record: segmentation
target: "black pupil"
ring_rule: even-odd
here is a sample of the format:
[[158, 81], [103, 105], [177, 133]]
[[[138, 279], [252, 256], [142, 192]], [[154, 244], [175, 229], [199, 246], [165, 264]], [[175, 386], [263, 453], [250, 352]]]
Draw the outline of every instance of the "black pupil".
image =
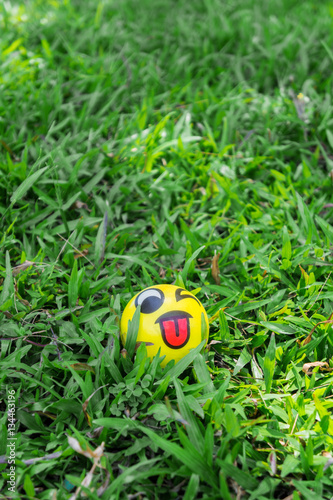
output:
[[161, 305], [162, 301], [160, 297], [152, 296], [150, 296], [143, 300], [142, 304], [141, 305], [141, 313], [148, 314], [155, 312]]
[[158, 310], [162, 305], [164, 301], [164, 293], [160, 290], [152, 288], [150, 292], [145, 291], [137, 297], [135, 302], [136, 308], [140, 303], [141, 309], [141, 313], [145, 314], [149, 314], [154, 312]]

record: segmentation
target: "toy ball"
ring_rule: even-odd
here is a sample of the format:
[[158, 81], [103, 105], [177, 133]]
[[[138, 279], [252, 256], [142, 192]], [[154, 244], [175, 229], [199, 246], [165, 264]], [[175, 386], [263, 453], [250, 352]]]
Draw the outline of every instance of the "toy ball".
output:
[[207, 315], [202, 304], [193, 294], [182, 288], [172, 285], [160, 285], [147, 288], [133, 297], [126, 306], [121, 319], [121, 337], [123, 344], [125, 344], [129, 323], [132, 318], [137, 307], [141, 306], [139, 327], [137, 341], [146, 343], [148, 356], [152, 359], [160, 350], [160, 356], [166, 355], [161, 364], [163, 368], [171, 359], [177, 362], [203, 341], [208, 339], [209, 326]]

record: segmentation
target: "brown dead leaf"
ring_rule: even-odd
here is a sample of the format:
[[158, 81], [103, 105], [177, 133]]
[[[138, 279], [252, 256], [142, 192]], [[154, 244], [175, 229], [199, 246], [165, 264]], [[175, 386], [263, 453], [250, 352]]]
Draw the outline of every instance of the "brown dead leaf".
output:
[[219, 268], [218, 261], [220, 256], [219, 252], [218, 255], [215, 250], [214, 256], [212, 260], [212, 265], [211, 267], [212, 271], [212, 275], [214, 280], [217, 285], [220, 285], [221, 282], [219, 274]]
[[212, 345], [220, 344], [224, 342], [223, 341], [213, 340], [206, 346], [208, 347]]
[[69, 365], [76, 371], [90, 371], [93, 373], [95, 373], [94, 368], [89, 365], [85, 363], [76, 363]]
[[159, 270], [159, 276], [163, 279], [165, 278], [166, 274], [166, 270], [161, 267]]
[[12, 150], [9, 146], [5, 141], [1, 139], [0, 142], [2, 145], [6, 150], [9, 154], [13, 160], [13, 161], [18, 162], [19, 160], [19, 159]]
[[83, 251], [82, 249], [82, 252], [75, 254], [74, 255], [74, 259], [77, 259], [81, 257], [85, 257], [88, 253], [88, 249], [84, 249]]
[[306, 338], [301, 344], [302, 346], [306, 345], [311, 342], [313, 333], [319, 324], [332, 324], [333, 322], [333, 318], [332, 320], [333, 314], [332, 312], [328, 320], [318, 322], [313, 328], [309, 334]]
[[79, 200], [76, 200], [74, 204], [70, 207], [73, 209], [82, 210], [80, 209], [85, 209], [90, 212], [91, 212], [91, 210], [86, 203]]
[[8, 312], [10, 311], [3, 311], [3, 314], [9, 319], [10, 319], [14, 316], [10, 313]]
[[[82, 406], [83, 411], [88, 424], [91, 428], [91, 418], [87, 411], [87, 407], [91, 398], [101, 389], [104, 387], [106, 387], [106, 385], [104, 385], [95, 390], [85, 401]], [[80, 363], [79, 363], [77, 364], [82, 364]], [[71, 366], [73, 366], [72, 364]]]
[[12, 272], [13, 276], [17, 276], [20, 272], [25, 270], [32, 266], [34, 266], [37, 264], [34, 262], [26, 260], [25, 262], [19, 265], [12, 268]]
[[311, 369], [312, 368], [316, 367], [318, 366], [321, 370], [328, 371], [332, 371], [333, 369], [333, 368], [330, 368], [327, 362], [314, 362], [310, 363], [305, 363], [302, 368], [302, 371], [308, 376]]
[[31, 307], [31, 305], [27, 300], [23, 299], [19, 299], [20, 302], [24, 305], [28, 307]]
[[333, 465], [333, 459], [331, 458], [329, 458], [324, 466], [323, 470], [326, 471], [328, 467], [331, 467], [329, 466]]
[[90, 485], [93, 478], [94, 471], [98, 467], [104, 470], [106, 474], [106, 479], [101, 487], [97, 491], [97, 496], [99, 496], [106, 490], [109, 483], [110, 475], [106, 469], [99, 463], [101, 459], [104, 454], [104, 450], [105, 444], [104, 442], [94, 450], [88, 447], [87, 446], [87, 450], [83, 450], [78, 440], [70, 436], [67, 436], [69, 445], [76, 451], [81, 454], [85, 456], [93, 459], [93, 464], [90, 470], [86, 475], [82, 481], [80, 486], [76, 490], [74, 494], [70, 498], [70, 500], [75, 500], [79, 497], [82, 487], [88, 488]]
[[53, 420], [54, 420], [58, 417], [57, 416], [49, 412], [45, 411], [46, 412], [40, 411], [36, 411], [35, 413], [39, 414], [37, 415], [45, 416]]
[[222, 307], [224, 308], [220, 308], [214, 315], [209, 318], [209, 324], [216, 320], [219, 317], [220, 311], [223, 311], [227, 309], [227, 307]]
[[68, 443], [73, 450], [89, 458], [94, 458], [94, 453], [92, 449], [91, 449], [88, 445], [86, 450], [83, 449], [77, 439], [71, 436], [67, 436], [68, 440]]
[[148, 346], [152, 346], [155, 344], [150, 342], [145, 342], [140, 341], [136, 343], [135, 347], [135, 351], [136, 351], [142, 343], [145, 343], [147, 347]]
[[101, 427], [98, 427], [91, 432], [87, 432], [87, 436], [91, 439], [95, 439], [99, 437], [104, 428], [104, 426], [99, 426]]
[[299, 265], [299, 267], [301, 271], [303, 277], [306, 283], [308, 281], [309, 277], [309, 276], [304, 269], [303, 269], [301, 265]]

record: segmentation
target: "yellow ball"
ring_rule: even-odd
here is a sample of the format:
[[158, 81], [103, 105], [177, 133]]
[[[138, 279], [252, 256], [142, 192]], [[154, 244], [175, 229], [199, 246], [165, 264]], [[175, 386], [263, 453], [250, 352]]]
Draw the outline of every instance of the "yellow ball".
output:
[[140, 320], [137, 341], [146, 343], [148, 357], [153, 358], [161, 347], [160, 355], [166, 357], [161, 364], [163, 368], [171, 359], [177, 362], [203, 341], [208, 339], [209, 326], [207, 315], [202, 304], [193, 294], [182, 288], [172, 285], [160, 285], [147, 288], [133, 297], [126, 306], [121, 319], [121, 339], [125, 345], [129, 322], [132, 318], [137, 307], [141, 306]]

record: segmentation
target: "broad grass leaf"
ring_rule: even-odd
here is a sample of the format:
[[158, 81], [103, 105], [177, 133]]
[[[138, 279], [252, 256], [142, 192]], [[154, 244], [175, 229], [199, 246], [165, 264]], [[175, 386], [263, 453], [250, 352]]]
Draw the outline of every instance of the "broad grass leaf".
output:
[[240, 428], [239, 423], [237, 417], [231, 408], [229, 404], [225, 404], [225, 424], [226, 430], [231, 436], [235, 438], [238, 437], [238, 436], [240, 432]]
[[24, 478], [24, 480], [23, 487], [28, 497], [33, 498], [35, 497], [35, 491], [30, 475], [26, 474]]
[[[78, 322], [79, 324], [83, 324], [88, 322], [95, 318], [101, 318], [107, 314], [110, 314], [110, 308], [108, 307], [104, 307], [106, 308], [97, 309], [81, 315], [78, 318]], [[61, 313], [59, 313], [56, 318], [56, 319], [60, 319], [61, 315]]]
[[209, 467], [213, 468], [213, 464], [214, 442], [214, 431], [212, 423], [209, 423], [206, 428], [205, 432], [204, 441], [204, 456], [206, 461], [209, 466]]
[[330, 436], [333, 436], [333, 419], [330, 412], [329, 412], [320, 399], [320, 388], [319, 390], [317, 389], [313, 394], [313, 399], [317, 410], [321, 420], [327, 419], [327, 431]]
[[[108, 498], [119, 498], [119, 494], [124, 491], [124, 485], [128, 483], [130, 477], [132, 482], [134, 480], [140, 480], [140, 478], [144, 479], [159, 473], [159, 468], [155, 469], [151, 465], [161, 460], [159, 457], [152, 459], [148, 460], [144, 460], [129, 467], [119, 474], [117, 478], [113, 480], [111, 484], [105, 491], [103, 497]], [[135, 472], [141, 468], [145, 468], [142, 474]]]
[[200, 478], [198, 474], [192, 473], [184, 495], [182, 500], [192, 500], [197, 497], [198, 487], [199, 489]]
[[152, 399], [154, 400], [158, 400], [163, 398], [168, 387], [169, 386], [170, 378], [168, 375], [161, 383], [158, 387], [154, 394], [153, 392]]
[[[242, 240], [247, 248], [251, 255], [254, 254], [261, 266], [269, 272], [277, 277], [286, 285], [293, 288], [293, 283], [285, 273], [281, 271], [276, 264], [271, 261], [268, 257], [259, 250], [250, 242], [248, 238], [243, 238]], [[233, 314], [235, 313], [230, 313]]]
[[266, 354], [264, 358], [264, 365], [263, 369], [266, 388], [266, 392], [269, 393], [271, 389], [274, 374], [275, 366], [275, 354], [276, 350], [275, 337], [274, 333], [272, 333], [269, 345], [267, 349]]
[[49, 409], [54, 411], [56, 409], [61, 410], [69, 414], [71, 414], [79, 416], [82, 411], [82, 404], [78, 403], [79, 402], [73, 399], [66, 399], [64, 398], [63, 400], [57, 401], [50, 406]]
[[228, 339], [230, 336], [230, 331], [227, 319], [225, 314], [223, 310], [220, 310], [218, 314], [219, 316], [219, 323], [220, 327], [221, 339], [224, 340]]
[[62, 399], [62, 396], [58, 394], [58, 392], [54, 390], [46, 384], [43, 382], [35, 378], [32, 378], [20, 372], [14, 372], [10, 373], [10, 377], [12, 377], [22, 379], [29, 382], [32, 386], [38, 386], [42, 387], [47, 391], [51, 393], [57, 400]]
[[143, 432], [150, 437], [153, 443], [166, 452], [171, 454], [190, 469], [193, 472], [200, 475], [201, 479], [209, 484], [215, 488], [217, 487], [216, 478], [212, 470], [208, 467], [203, 458], [198, 454], [191, 453], [180, 446], [176, 444], [165, 439], [149, 428], [141, 427], [142, 432]]
[[234, 369], [233, 372], [234, 377], [246, 364], [250, 362], [252, 358], [250, 353], [248, 351], [247, 347], [244, 347], [238, 359]]
[[333, 134], [328, 128], [326, 131], [327, 138], [330, 146], [333, 151]]
[[213, 400], [214, 401], [220, 406], [223, 404], [226, 391], [229, 385], [231, 378], [230, 372], [216, 393]]
[[270, 299], [265, 299], [257, 301], [253, 301], [236, 306], [232, 308], [228, 308], [227, 312], [229, 315], [233, 315], [236, 316], [244, 312], [255, 310], [267, 304], [272, 300]]
[[35, 183], [43, 174], [49, 167], [45, 167], [35, 172], [24, 180], [11, 196], [10, 201], [12, 205], [16, 203], [16, 201], [22, 198], [26, 193]]
[[322, 500], [322, 497], [318, 495], [319, 494], [315, 491], [310, 490], [310, 489], [305, 486], [304, 481], [299, 481], [294, 479], [293, 478], [292, 483], [296, 489], [302, 496], [305, 500]]
[[78, 263], [75, 259], [70, 279], [68, 286], [68, 300], [69, 308], [75, 307], [78, 297]]
[[285, 225], [283, 228], [283, 236], [282, 245], [283, 243], [282, 250], [282, 258], [285, 259], [290, 260], [291, 258], [291, 246], [288, 229], [287, 228]]
[[138, 332], [140, 323], [140, 318], [141, 308], [139, 305], [136, 309], [132, 318], [133, 319], [129, 321], [127, 332], [125, 346], [125, 348], [130, 358], [134, 355], [137, 339]]
[[120, 431], [122, 431], [126, 429], [136, 429], [138, 428], [138, 424], [134, 421], [128, 418], [106, 417], [101, 417], [103, 418], [95, 419], [93, 420], [93, 424], [97, 426], [102, 426], [106, 428], [114, 429]]
[[282, 269], [288, 269], [291, 265], [291, 261], [290, 263], [292, 252], [289, 234], [288, 230], [286, 226], [284, 226], [283, 229], [282, 250], [282, 261], [283, 259]]
[[221, 469], [219, 475], [220, 489], [220, 493], [221, 497], [220, 498], [224, 500], [231, 500], [235, 497], [231, 497], [228, 486], [224, 471], [222, 470]]
[[203, 341], [207, 342], [208, 340], [208, 331], [205, 317], [204, 313], [201, 313], [201, 341]]
[[329, 46], [327, 44], [324, 40], [321, 40], [321, 43], [324, 47], [328, 55], [332, 62], [333, 64], [333, 53]]
[[108, 221], [107, 212], [105, 212], [103, 219], [99, 226], [97, 234], [95, 241], [94, 261], [96, 265], [100, 264], [104, 259], [107, 231], [107, 225]]
[[120, 371], [115, 363], [111, 358], [107, 351], [106, 350], [103, 354], [103, 355], [105, 359], [105, 366], [106, 370], [108, 370], [111, 375], [112, 379], [117, 383], [121, 383], [123, 380], [123, 378]]
[[246, 491], [252, 492], [256, 487], [257, 489], [259, 482], [255, 479], [249, 474], [236, 467], [228, 462], [217, 459], [217, 461], [221, 467], [221, 469], [226, 475], [230, 477]]
[[[128, 262], [137, 264], [140, 268], [143, 267], [150, 271], [153, 276], [159, 281], [160, 277], [158, 273], [154, 267], [147, 262], [140, 258], [135, 256], [136, 255], [119, 255], [112, 253], [108, 253], [104, 256], [109, 259], [118, 259], [128, 261]], [[98, 222], [102, 221], [98, 218]]]
[[196, 250], [186, 262], [184, 266], [183, 270], [181, 273], [182, 278], [184, 283], [186, 283], [187, 275], [191, 264], [196, 258], [199, 254], [205, 247], [205, 245], [202, 246]]
[[296, 331], [293, 327], [286, 323], [276, 322], [261, 321], [260, 324], [269, 330], [274, 332], [277, 333], [289, 335], [295, 335]]
[[164, 358], [164, 356], [160, 356], [160, 353], [161, 349], [160, 347], [157, 353], [154, 357], [148, 369], [148, 373], [151, 375], [154, 380], [155, 376], [155, 375], [159, 365], [162, 361]]
[[209, 370], [208, 369], [204, 359], [202, 355], [198, 354], [194, 360], [193, 364], [194, 368], [194, 370], [200, 383], [204, 383], [206, 384], [204, 388], [203, 387], [203, 392], [206, 393], [212, 392], [215, 390], [214, 385], [211, 379]]
[[3, 285], [2, 291], [0, 297], [0, 306], [5, 305], [8, 301], [8, 304], [10, 304], [9, 302], [14, 293], [14, 285], [11, 266], [9, 253], [10, 252], [6, 251], [6, 276], [4, 280]]
[[315, 219], [316, 221], [319, 225], [325, 235], [327, 239], [326, 244], [327, 247], [330, 248], [330, 245], [333, 244], [333, 227], [326, 221], [319, 216], [317, 215], [316, 214]]
[[296, 196], [298, 205], [298, 209], [303, 223], [306, 234], [305, 233], [306, 239], [306, 244], [307, 244], [311, 243], [313, 231], [313, 218], [310, 213], [308, 208], [304, 201], [298, 193], [296, 191]]
[[177, 400], [179, 409], [181, 414], [184, 419], [188, 424], [185, 427], [191, 442], [202, 455], [204, 452], [204, 439], [199, 426], [197, 419], [191, 410], [187, 402], [181, 389], [179, 381], [175, 378], [174, 384], [175, 384]]
[[282, 478], [288, 476], [294, 472], [300, 464], [300, 460], [292, 455], [287, 455], [281, 469], [281, 476]]
[[202, 341], [197, 347], [193, 349], [183, 358], [163, 375], [162, 380], [166, 378], [169, 375], [170, 379], [179, 377], [184, 371], [193, 361], [197, 355], [205, 345], [205, 341]]
[[2, 56], [6, 56], [10, 54], [20, 47], [21, 44], [25, 41], [24, 38], [19, 38], [12, 42], [7, 48], [2, 51]]
[[86, 341], [91, 351], [95, 358], [98, 358], [100, 354], [101, 354], [103, 350], [103, 346], [102, 345], [95, 337], [92, 332], [89, 332], [89, 333], [84, 330], [80, 329], [80, 332], [82, 336]]

